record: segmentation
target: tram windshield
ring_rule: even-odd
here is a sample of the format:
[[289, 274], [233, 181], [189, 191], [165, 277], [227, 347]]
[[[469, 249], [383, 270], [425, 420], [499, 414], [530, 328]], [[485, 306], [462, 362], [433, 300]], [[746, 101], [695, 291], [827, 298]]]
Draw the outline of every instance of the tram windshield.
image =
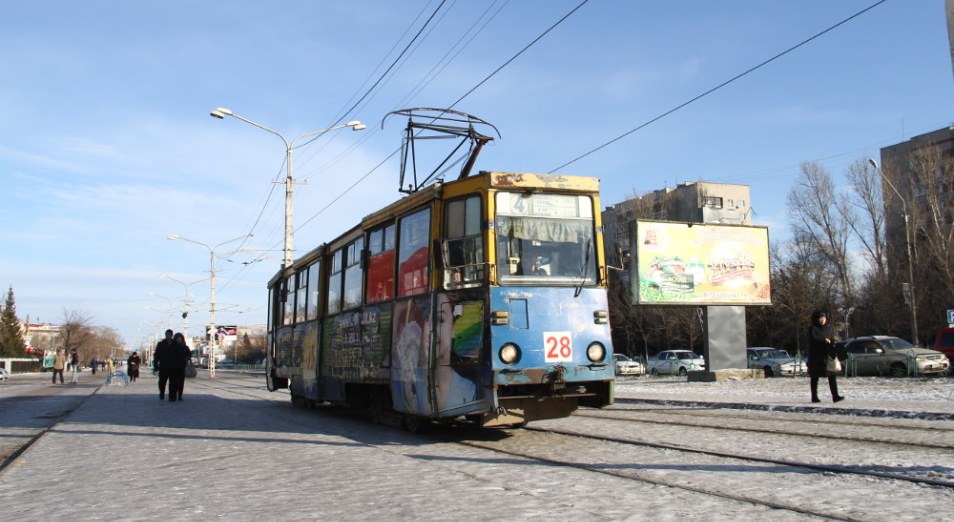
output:
[[496, 196], [496, 213], [494, 225], [496, 240], [498, 282], [505, 285], [554, 285], [578, 286], [596, 283], [596, 251], [592, 199], [587, 196], [522, 192], [499, 192]]

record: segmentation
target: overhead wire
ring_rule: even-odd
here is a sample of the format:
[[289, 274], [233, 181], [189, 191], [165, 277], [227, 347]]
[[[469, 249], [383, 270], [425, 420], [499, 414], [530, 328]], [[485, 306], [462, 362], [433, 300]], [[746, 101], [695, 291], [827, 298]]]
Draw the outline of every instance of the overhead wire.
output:
[[622, 139], [711, 94], [759, 69], [843, 25], [882, 4], [888, 0], [879, 0], [873, 4], [829, 27], [775, 55], [694, 97], [618, 136], [547, 172], [553, 173], [582, 159], [589, 156]]
[[[457, 99], [448, 109], [452, 108], [462, 101], [499, 72], [534, 45], [588, 2], [590, 0], [584, 0], [566, 14], [500, 66], [483, 79], [480, 82]], [[399, 153], [401, 149], [399, 147], [369, 171], [360, 177], [351, 185], [301, 224], [298, 228], [305, 226], [324, 212], [372, 174], [390, 159]]]
[[[501, 6], [485, 20], [488, 14], [500, 0], [494, 0], [445, 54], [417, 84], [398, 102], [394, 106], [394, 110], [404, 107], [406, 103], [442, 74], [447, 67], [454, 61], [503, 9], [510, 1], [504, 0]], [[362, 137], [336, 156], [323, 164], [318, 166], [308, 175], [308, 179], [338, 163], [380, 131], [376, 126], [368, 132], [363, 134]], [[476, 31], [474, 30], [479, 24], [480, 26]]]
[[[383, 73], [378, 78], [350, 108], [343, 111], [329, 127], [332, 127], [340, 123], [346, 115], [350, 113], [366, 99], [378, 87], [391, 71], [396, 69], [401, 60], [408, 52], [419, 38], [426, 28], [430, 26], [436, 15], [440, 12], [442, 7], [446, 4], [447, 0], [442, 0], [438, 6], [434, 10], [412, 39], [406, 44], [404, 48]], [[227, 287], [235, 278], [239, 274], [248, 268], [249, 264], [246, 264], [234, 277], [226, 282], [222, 287], [223, 288]], [[301, 148], [306, 146], [321, 136], [321, 134], [319, 134], [295, 148]], [[274, 191], [274, 184], [268, 195], [269, 200]], [[265, 208], [264, 206], [259, 216], [259, 220]], [[242, 245], [244, 245], [248, 238], [243, 239]], [[415, 17], [415, 22], [420, 18], [420, 12], [416, 19]], [[402, 37], [408, 33], [407, 29]], [[281, 244], [280, 240], [276, 245]], [[396, 43], [394, 48], [393, 46], [391, 51], [396, 47]], [[336, 202], [341, 197], [335, 199]], [[413, 27], [413, 21], [410, 27]], [[377, 68], [380, 68], [380, 63]], [[388, 159], [394, 155], [392, 154]], [[260, 258], [256, 258], [258, 261]], [[257, 225], [258, 220], [256, 220]]]

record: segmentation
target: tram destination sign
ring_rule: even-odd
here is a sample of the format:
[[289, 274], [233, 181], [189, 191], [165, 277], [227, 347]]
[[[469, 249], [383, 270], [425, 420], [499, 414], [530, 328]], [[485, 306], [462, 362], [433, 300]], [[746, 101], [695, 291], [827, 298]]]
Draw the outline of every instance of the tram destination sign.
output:
[[637, 220], [630, 233], [636, 257], [631, 266], [631, 289], [634, 302], [640, 304], [702, 305], [771, 305], [768, 229], [765, 227]]

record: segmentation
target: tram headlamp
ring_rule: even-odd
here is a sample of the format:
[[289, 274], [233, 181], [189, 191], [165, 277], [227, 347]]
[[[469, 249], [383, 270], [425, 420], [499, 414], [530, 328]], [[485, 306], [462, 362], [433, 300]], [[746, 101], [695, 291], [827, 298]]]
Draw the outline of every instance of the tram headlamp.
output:
[[520, 359], [520, 349], [514, 343], [507, 343], [500, 347], [498, 356], [501, 361], [506, 364], [512, 364]]
[[598, 362], [602, 361], [605, 357], [606, 353], [606, 349], [601, 343], [597, 342], [593, 342], [588, 346], [587, 351], [587, 355], [588, 359], [592, 362]]

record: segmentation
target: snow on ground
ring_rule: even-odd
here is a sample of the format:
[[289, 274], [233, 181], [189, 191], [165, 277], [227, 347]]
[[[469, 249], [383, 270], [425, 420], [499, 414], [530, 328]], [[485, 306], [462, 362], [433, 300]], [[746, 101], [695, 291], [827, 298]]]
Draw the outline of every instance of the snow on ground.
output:
[[819, 396], [823, 401], [818, 404], [811, 404], [808, 377], [729, 380], [714, 382], [688, 382], [685, 377], [664, 377], [640, 376], [617, 379], [616, 392], [617, 398], [671, 401], [684, 401], [710, 403], [748, 404], [757, 408], [815, 408], [871, 416], [903, 416], [907, 413], [925, 412], [946, 420], [954, 419], [954, 377], [918, 377], [906, 378], [868, 377], [838, 378], [839, 394], [848, 397], [844, 402], [832, 404], [827, 380], [823, 379], [819, 382]]

